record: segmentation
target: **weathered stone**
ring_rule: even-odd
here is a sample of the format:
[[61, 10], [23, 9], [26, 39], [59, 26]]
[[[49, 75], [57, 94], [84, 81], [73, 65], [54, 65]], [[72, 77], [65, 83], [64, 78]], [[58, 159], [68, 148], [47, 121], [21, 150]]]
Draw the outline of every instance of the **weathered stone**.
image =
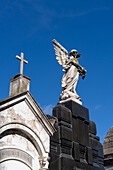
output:
[[80, 152], [79, 143], [75, 142], [73, 142], [73, 157], [76, 161], [80, 161]]
[[73, 127], [73, 140], [76, 142], [80, 143], [80, 144], [88, 146], [89, 144], [89, 128], [88, 124], [87, 124], [82, 120], [78, 118], [73, 118], [73, 122], [72, 120], [73, 124], [72, 123]]
[[31, 79], [30, 78], [26, 76], [21, 74], [18, 74], [12, 78], [11, 78], [10, 82], [11, 80], [10, 87], [10, 91], [9, 96], [11, 96], [11, 97], [16, 95], [20, 93], [22, 93], [28, 91], [29, 91], [30, 85], [30, 81]]
[[[71, 101], [66, 102], [61, 104], [58, 104], [53, 110], [53, 114], [58, 120], [57, 125], [57, 129], [61, 129], [58, 131], [59, 135], [59, 142], [57, 148], [60, 147], [59, 151], [61, 152], [55, 152], [55, 149], [50, 151], [52, 159], [52, 163], [50, 160], [50, 170], [77, 170], [75, 169], [82, 170], [104, 170], [104, 168], [102, 164], [103, 163], [102, 146], [99, 142], [99, 137], [96, 136], [96, 124], [90, 121], [90, 125], [89, 122], [89, 116], [88, 109], [72, 101]], [[54, 134], [52, 138], [51, 136], [52, 147], [55, 148], [55, 136]], [[58, 168], [60, 169], [56, 169], [56, 167]]]
[[104, 165], [106, 168], [107, 169], [113, 169], [113, 125], [108, 132], [104, 140], [103, 146], [104, 156]]
[[[99, 142], [98, 143], [98, 148], [97, 146], [98, 150], [98, 157], [102, 159], [103, 160], [104, 159], [103, 148], [102, 144]], [[103, 164], [103, 161], [100, 163]]]
[[61, 151], [61, 144], [57, 143], [53, 141], [50, 142], [50, 147], [51, 153], [55, 154], [60, 155]]
[[66, 153], [64, 154], [72, 155], [72, 142], [65, 139], [61, 139], [61, 153]]
[[90, 119], [89, 126], [89, 132], [92, 134], [96, 135], [97, 133], [96, 128], [96, 124], [92, 121]]
[[72, 129], [68, 128], [64, 126], [60, 126], [60, 138], [67, 139], [67, 140], [72, 141]]
[[71, 100], [69, 101], [68, 101], [64, 103], [61, 103], [64, 105], [69, 109], [71, 110], [73, 118], [74, 117], [78, 117], [83, 120], [89, 124], [89, 113], [88, 109], [81, 105]]
[[89, 133], [90, 138], [89, 139], [89, 146], [93, 149], [98, 150], [98, 146], [99, 138], [97, 136], [90, 134]]
[[50, 142], [50, 137], [55, 131], [55, 129], [51, 122], [48, 118], [43, 112], [30, 93], [31, 92], [25, 92], [12, 97], [10, 97], [1, 101], [0, 102], [0, 169], [3, 170], [4, 168], [7, 169], [15, 170], [17, 165], [21, 167], [23, 169], [28, 170], [29, 168], [35, 170], [43, 168], [44, 169], [48, 169], [49, 160]]
[[50, 153], [50, 159], [49, 170], [61, 170], [61, 167], [60, 156], [52, 153]]
[[54, 127], [56, 130], [52, 136], [51, 137], [51, 141], [52, 141], [56, 143], [60, 143], [60, 127], [58, 126], [58, 122], [57, 118], [53, 117], [49, 115], [47, 115], [49, 119], [53, 119], [52, 118], [56, 119], [55, 124], [54, 122]]
[[69, 123], [73, 122], [72, 121], [72, 118], [71, 111], [67, 108], [64, 106], [60, 104], [59, 104], [54, 108], [53, 109], [53, 116], [54, 116], [58, 118], [58, 121], [63, 121]]
[[76, 162], [72, 159], [74, 158], [67, 156], [69, 155], [62, 155], [61, 158], [61, 170], [73, 170], [74, 168], [75, 166], [76, 168]]
[[92, 150], [90, 147], [86, 147], [86, 159], [88, 163], [88, 164], [93, 165], [93, 161]]
[[25, 163], [31, 167], [32, 167], [32, 163], [33, 159], [32, 156], [31, 156], [26, 152], [19, 149], [13, 148], [3, 148], [5, 149], [1, 149], [0, 152], [0, 162], [4, 161], [5, 160], [6, 160], [11, 157], [12, 158], [17, 159], [24, 162]]

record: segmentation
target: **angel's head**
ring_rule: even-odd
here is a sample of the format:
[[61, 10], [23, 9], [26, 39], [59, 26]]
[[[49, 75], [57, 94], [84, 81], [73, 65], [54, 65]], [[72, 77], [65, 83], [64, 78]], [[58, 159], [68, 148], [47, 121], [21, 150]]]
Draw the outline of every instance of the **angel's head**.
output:
[[72, 51], [68, 54], [71, 56], [76, 57], [74, 58], [79, 58], [81, 54], [78, 54], [77, 50], [73, 49], [74, 50], [70, 50]]

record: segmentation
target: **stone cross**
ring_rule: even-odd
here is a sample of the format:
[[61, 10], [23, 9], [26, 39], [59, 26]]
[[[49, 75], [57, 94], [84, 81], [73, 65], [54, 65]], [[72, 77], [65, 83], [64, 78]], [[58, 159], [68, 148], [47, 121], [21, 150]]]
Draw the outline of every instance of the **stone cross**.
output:
[[16, 55], [16, 58], [20, 60], [21, 61], [20, 64], [20, 74], [23, 74], [23, 63], [29, 64], [28, 63], [28, 61], [24, 60], [24, 53], [21, 53], [21, 57], [20, 57]]

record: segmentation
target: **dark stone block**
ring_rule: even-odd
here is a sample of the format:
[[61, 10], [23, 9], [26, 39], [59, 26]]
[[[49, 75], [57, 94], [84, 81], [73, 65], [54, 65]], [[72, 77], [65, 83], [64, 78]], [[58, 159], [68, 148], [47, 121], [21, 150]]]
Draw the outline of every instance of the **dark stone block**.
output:
[[93, 161], [92, 150], [90, 147], [86, 147], [86, 159], [88, 163], [88, 164], [93, 165]]
[[55, 154], [60, 155], [60, 144], [58, 143], [56, 143], [52, 141], [50, 143], [50, 152]]
[[77, 166], [76, 170], [93, 170], [93, 167], [87, 164], [88, 163], [80, 162], [76, 162], [76, 166]]
[[61, 125], [68, 127], [66, 128], [71, 128], [72, 130], [72, 125], [66, 122], [62, 121], [61, 121], [57, 123], [59, 124], [57, 125], [61, 126], [63, 126]]
[[80, 157], [80, 161], [82, 162], [86, 162], [86, 147], [84, 145], [80, 145], [79, 143], [79, 147]]
[[49, 170], [61, 170], [60, 156], [59, 156], [55, 154], [51, 154], [50, 152], [50, 159], [49, 163], [50, 161], [49, 166]]
[[76, 163], [71, 156], [70, 158], [69, 156], [65, 154], [66, 155], [62, 155], [61, 158], [61, 170], [74, 170], [74, 167], [76, 167]]
[[89, 125], [85, 123], [85, 122], [78, 118], [74, 119], [73, 120], [73, 129], [72, 127], [73, 131], [73, 140], [76, 142], [80, 143], [80, 144], [88, 146], [89, 144]]
[[53, 114], [56, 119], [55, 127], [57, 131], [51, 138], [51, 142], [50, 147], [51, 145], [50, 152], [50, 158], [51, 156], [49, 168], [51, 170], [104, 170], [103, 163], [103, 151], [102, 146], [99, 141], [100, 140], [98, 136], [96, 136], [96, 127], [95, 123], [91, 121], [89, 123], [89, 114], [88, 109], [82, 106], [75, 102], [71, 101], [67, 101], [67, 102], [60, 104], [57, 105], [53, 110]]
[[54, 126], [56, 130], [56, 131], [53, 135], [52, 137], [51, 135], [51, 141], [53, 141], [59, 143], [60, 143], [60, 129], [57, 122], [56, 124], [55, 122]]
[[72, 129], [68, 128], [64, 126], [60, 126], [60, 138], [67, 139], [67, 140], [72, 141]]
[[98, 144], [98, 162], [100, 166], [103, 166], [104, 164], [104, 160], [103, 147], [101, 143], [99, 141]]
[[61, 152], [69, 155], [72, 155], [72, 142], [65, 139], [61, 139]]
[[98, 164], [98, 150], [96, 150], [92, 149], [93, 161], [94, 163]]
[[53, 108], [53, 116], [57, 117], [58, 119], [58, 121], [63, 121], [69, 123], [73, 122], [72, 121], [72, 118], [71, 111], [63, 105], [62, 104], [58, 104], [57, 106]]
[[93, 166], [91, 170], [104, 170], [106, 169], [102, 166], [96, 167], [98, 166]]
[[65, 146], [62, 146], [61, 149], [61, 153], [68, 154], [68, 155], [72, 155], [72, 148], [69, 148]]
[[90, 137], [89, 140], [89, 144], [92, 149], [97, 150], [98, 150], [98, 140], [96, 138], [92, 137]]
[[[99, 166], [104, 166], [104, 159], [100, 157], [98, 157], [98, 160]], [[112, 159], [112, 161], [113, 161], [113, 160]]]
[[76, 164], [77, 168], [74, 170], [104, 170], [104, 168], [102, 167], [97, 166], [93, 165], [89, 165], [86, 163], [82, 163], [76, 162]]
[[103, 148], [102, 144], [99, 142], [98, 143], [98, 148], [97, 146], [98, 150], [98, 155], [99, 157], [104, 159]]
[[95, 135], [97, 134], [96, 125], [93, 121], [90, 121], [89, 126], [89, 132]]
[[69, 141], [65, 139], [61, 139], [61, 146], [67, 146], [68, 148], [72, 148], [72, 141]]
[[75, 117], [79, 117], [84, 120], [89, 124], [89, 113], [88, 109], [77, 103], [73, 101], [68, 101], [64, 103], [63, 103], [67, 108], [71, 110], [73, 116]]
[[75, 142], [73, 142], [73, 158], [78, 161], [80, 161], [80, 156], [79, 147], [79, 143]]

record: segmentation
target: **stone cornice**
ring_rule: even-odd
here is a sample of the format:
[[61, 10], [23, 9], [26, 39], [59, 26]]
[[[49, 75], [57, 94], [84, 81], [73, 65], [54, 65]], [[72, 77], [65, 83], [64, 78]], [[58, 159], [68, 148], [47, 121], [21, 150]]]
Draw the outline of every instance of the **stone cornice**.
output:
[[54, 135], [52, 134], [56, 131], [55, 129], [48, 118], [44, 113], [38, 104], [33, 97], [29, 91], [26, 91], [26, 92], [18, 94], [18, 95], [11, 97], [9, 97], [5, 99], [0, 101], [0, 111], [5, 110], [5, 109], [10, 107], [14, 105], [23, 101], [25, 101], [28, 106], [32, 111], [35, 116], [40, 122], [49, 135], [49, 136]]

